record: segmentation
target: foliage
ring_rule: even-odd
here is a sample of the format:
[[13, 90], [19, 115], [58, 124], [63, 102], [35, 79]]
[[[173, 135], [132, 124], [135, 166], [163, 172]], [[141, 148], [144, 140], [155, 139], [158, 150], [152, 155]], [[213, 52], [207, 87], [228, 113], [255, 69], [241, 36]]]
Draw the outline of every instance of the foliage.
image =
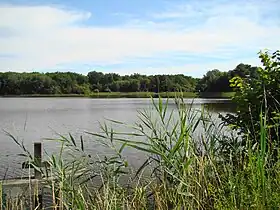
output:
[[216, 69], [207, 72], [201, 79], [195, 78], [181, 74], [171, 75], [152, 75], [150, 76], [138, 74], [126, 75], [122, 76], [115, 73], [105, 73], [94, 71], [89, 72], [86, 76], [81, 74], [69, 72], [39, 73], [38, 72], [26, 73], [7, 72], [0, 73], [0, 95], [16, 95], [39, 94], [82, 94], [87, 95], [98, 90], [100, 92], [152, 92], [156, 93], [163, 92], [174, 92], [178, 91], [187, 92], [204, 92], [208, 93], [213, 92], [230, 92], [233, 90], [229, 85], [229, 80], [236, 75], [238, 75], [243, 78], [247, 75], [254, 77], [256, 76], [256, 67], [244, 64], [239, 64], [234, 70], [226, 72], [222, 72]]
[[259, 136], [260, 125], [259, 121], [260, 113], [265, 110], [268, 120], [267, 124], [271, 129], [269, 134], [271, 142], [279, 144], [278, 120], [279, 116], [280, 86], [280, 52], [278, 51], [271, 54], [267, 51], [258, 53], [264, 68], [258, 68], [256, 72], [255, 71], [253, 76], [242, 78], [238, 76], [231, 79], [231, 85], [234, 89], [235, 93], [233, 100], [237, 105], [237, 111], [236, 115], [230, 114], [223, 118], [226, 124], [230, 125], [241, 133], [249, 136], [249, 139], [253, 140], [252, 144], [258, 142]]
[[228, 76], [226, 72], [222, 72], [216, 69], [215, 70], [209, 71], [203, 77], [199, 82], [197, 88], [198, 86], [198, 91], [203, 92], [224, 92], [229, 91], [229, 83]]
[[232, 92], [233, 90], [231, 86], [230, 85], [230, 80], [235, 77], [238, 76], [241, 78], [247, 78], [245, 77], [255, 78], [257, 75], [257, 67], [252, 67], [251, 65], [240, 63], [242, 64], [237, 65], [236, 68], [227, 72], [222, 72], [217, 69], [212, 70], [207, 72], [199, 81], [197, 85], [196, 90], [199, 92]]
[[183, 75], [160, 75], [148, 76], [144, 75], [136, 74], [121, 76], [117, 74], [105, 74], [98, 72], [94, 71], [88, 73], [89, 81], [93, 89], [96, 88], [103, 92], [104, 88], [109, 87], [111, 91], [116, 92], [162, 92], [171, 91], [169, 92], [180, 90], [192, 92], [195, 90], [197, 79]]
[[184, 91], [193, 92], [197, 83], [197, 79], [182, 75], [161, 75], [149, 76], [137, 74], [121, 76], [115, 73], [104, 74], [101, 72], [91, 71], [87, 76], [75, 73], [69, 72], [41, 73], [36, 72], [30, 73], [24, 73], [8, 72], [0, 73], [0, 95], [17, 95], [40, 94], [83, 94], [88, 95], [92, 92], [98, 91], [101, 92], [161, 92], [182, 90]]
[[88, 80], [86, 76], [74, 73], [68, 72], [64, 73], [60, 72], [52, 73], [46, 73], [46, 74], [34, 72], [32, 73], [24, 73], [8, 72], [0, 73], [0, 95], [13, 95], [36, 94], [89, 94], [89, 89]]

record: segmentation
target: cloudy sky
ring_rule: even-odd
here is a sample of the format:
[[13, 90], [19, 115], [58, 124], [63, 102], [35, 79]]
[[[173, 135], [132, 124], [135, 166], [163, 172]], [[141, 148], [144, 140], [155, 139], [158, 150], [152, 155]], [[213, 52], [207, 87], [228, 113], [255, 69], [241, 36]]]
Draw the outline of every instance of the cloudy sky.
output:
[[138, 73], [149, 74], [174, 74], [179, 73], [199, 77], [209, 70], [216, 68], [222, 70], [232, 69], [241, 62], [259, 66], [257, 54], [260, 50], [265, 49], [275, 50], [280, 49], [280, 0], [236, 0], [232, 1], [220, 0], [85, 0], [0, 0], [0, 71], [38, 71], [42, 72], [51, 71], [73, 71], [85, 74], [89, 71], [94, 70], [124, 74]]

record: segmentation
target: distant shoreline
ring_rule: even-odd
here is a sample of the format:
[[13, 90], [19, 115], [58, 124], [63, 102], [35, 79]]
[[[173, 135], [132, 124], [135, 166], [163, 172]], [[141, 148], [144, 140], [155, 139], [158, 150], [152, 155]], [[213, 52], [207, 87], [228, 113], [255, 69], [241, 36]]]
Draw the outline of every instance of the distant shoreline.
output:
[[102, 92], [98, 93], [92, 93], [87, 95], [85, 94], [35, 94], [13, 95], [4, 95], [0, 96], [0, 97], [5, 98], [41, 98], [48, 97], [75, 98], [145, 98], [156, 97], [160, 96], [163, 98], [173, 98], [177, 96], [182, 96], [185, 98], [230, 98], [235, 94], [232, 92], [221, 92], [205, 93], [185, 92], [181, 93], [175, 92], [163, 92], [159, 93], [147, 92]]

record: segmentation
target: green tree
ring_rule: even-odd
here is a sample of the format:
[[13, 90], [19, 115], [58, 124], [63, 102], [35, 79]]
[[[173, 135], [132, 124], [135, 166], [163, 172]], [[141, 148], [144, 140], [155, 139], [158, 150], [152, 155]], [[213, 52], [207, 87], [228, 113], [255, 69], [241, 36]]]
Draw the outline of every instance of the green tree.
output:
[[199, 82], [197, 85], [198, 85], [197, 90], [201, 92], [222, 92], [224, 88], [224, 87], [219, 86], [218, 83], [221, 77], [225, 77], [226, 73], [224, 72], [219, 71], [218, 69], [213, 69], [215, 70], [208, 71]]
[[21, 78], [19, 73], [11, 72], [5, 72], [7, 73], [2, 73], [1, 76], [1, 95], [6, 95], [10, 94], [13, 95], [17, 95], [21, 94], [20, 88], [20, 84]]
[[92, 85], [100, 83], [103, 79], [104, 75], [102, 72], [90, 71], [92, 72], [89, 72], [87, 76], [88, 78], [89, 83]]
[[146, 77], [143, 77], [140, 81], [140, 90], [142, 91], [146, 91], [144, 92], [149, 91], [150, 81], [150, 79]]
[[120, 91], [123, 92], [130, 92], [130, 81], [128, 80], [121, 80], [117, 82], [119, 86]]
[[110, 90], [114, 92], [119, 92], [120, 90], [120, 86], [119, 82], [115, 81], [109, 85]]
[[235, 93], [233, 100], [237, 106], [237, 110], [236, 114], [228, 114], [224, 117], [221, 116], [226, 125], [229, 125], [240, 132], [244, 138], [244, 143], [246, 143], [247, 135], [249, 139], [253, 139], [253, 144], [259, 142], [260, 120], [260, 116], [266, 116], [267, 124], [271, 129], [270, 132], [270, 141], [279, 144], [279, 130], [278, 132], [279, 125], [280, 79], [280, 51], [277, 51], [271, 54], [267, 51], [259, 53], [259, 57], [263, 65], [263, 68], [258, 68], [255, 77], [248, 77], [242, 78], [238, 76], [231, 79], [231, 85], [234, 89]]
[[136, 79], [132, 79], [131, 81], [130, 79], [130, 91], [134, 92], [138, 92], [140, 89], [140, 81]]
[[240, 63], [241, 64], [237, 65], [235, 69], [231, 71], [228, 72], [228, 73], [231, 79], [232, 78], [238, 76], [242, 78], [248, 77], [253, 78], [257, 77], [257, 67], [252, 67], [251, 65]]

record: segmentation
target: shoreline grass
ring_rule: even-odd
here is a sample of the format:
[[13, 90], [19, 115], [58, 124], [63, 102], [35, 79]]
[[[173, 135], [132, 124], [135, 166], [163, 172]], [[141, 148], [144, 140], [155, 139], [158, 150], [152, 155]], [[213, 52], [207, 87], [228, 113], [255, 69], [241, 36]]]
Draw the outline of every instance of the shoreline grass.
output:
[[199, 97], [202, 98], [231, 98], [233, 97], [235, 93], [233, 92], [201, 92], [200, 94], [199, 92]]
[[185, 98], [231, 98], [234, 94], [233, 92], [209, 93], [205, 93], [201, 94], [194, 92], [183, 92], [178, 94], [178, 92], [162, 92], [158, 93], [150, 92], [98, 92], [100, 93], [80, 94], [36, 94], [14, 95], [4, 95], [0, 96], [0, 97], [7, 98], [46, 98], [51, 97], [49, 98], [55, 97], [60, 98], [152, 98], [150, 97], [156, 98], [160, 96], [162, 98], [174, 98], [179, 96], [179, 95]]

